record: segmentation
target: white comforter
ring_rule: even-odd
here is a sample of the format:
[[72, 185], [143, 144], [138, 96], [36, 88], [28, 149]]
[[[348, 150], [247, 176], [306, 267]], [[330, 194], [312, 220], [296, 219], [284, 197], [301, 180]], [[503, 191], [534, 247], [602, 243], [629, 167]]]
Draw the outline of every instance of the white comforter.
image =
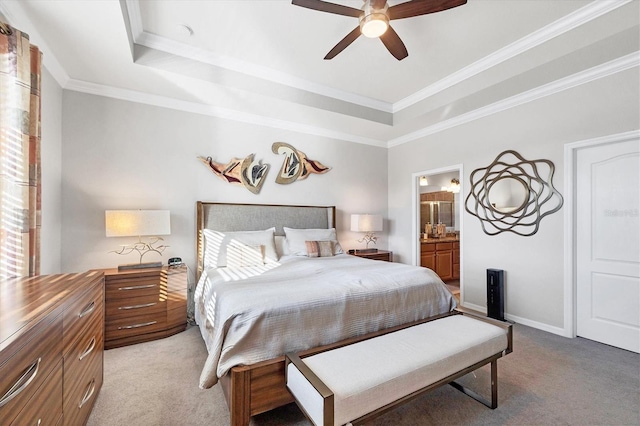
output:
[[456, 301], [438, 276], [432, 270], [402, 264], [368, 260], [345, 254], [327, 258], [284, 257], [278, 266], [252, 277], [235, 279], [256, 273], [255, 270], [223, 268], [204, 270], [195, 292], [195, 315], [208, 350], [209, 355], [200, 377], [200, 388], [209, 388], [233, 366], [251, 364], [280, 356], [290, 351], [299, 351], [447, 312], [455, 307]]

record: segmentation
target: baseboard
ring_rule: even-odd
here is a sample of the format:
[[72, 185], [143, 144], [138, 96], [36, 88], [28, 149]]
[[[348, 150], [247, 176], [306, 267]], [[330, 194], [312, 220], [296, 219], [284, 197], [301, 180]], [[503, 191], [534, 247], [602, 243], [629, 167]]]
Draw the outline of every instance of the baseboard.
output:
[[[544, 331], [565, 337], [567, 337], [564, 329], [528, 319], [506, 313], [505, 314], [505, 319], [516, 323], [524, 325]], [[461, 304], [464, 308], [473, 310], [482, 313], [486, 316], [487, 310], [486, 306], [482, 306], [465, 302]]]

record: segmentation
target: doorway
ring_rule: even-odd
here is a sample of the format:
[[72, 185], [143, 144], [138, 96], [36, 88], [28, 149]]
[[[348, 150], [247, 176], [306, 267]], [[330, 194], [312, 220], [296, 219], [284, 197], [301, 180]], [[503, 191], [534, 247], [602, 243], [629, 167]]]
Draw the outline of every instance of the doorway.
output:
[[571, 334], [640, 353], [640, 220], [638, 216], [640, 205], [640, 133], [632, 132], [599, 140], [570, 145], [567, 157], [570, 157], [569, 186], [576, 192], [571, 198], [570, 218], [572, 235], [570, 239], [571, 285], [568, 299], [572, 302], [570, 313]]
[[447, 167], [417, 172], [412, 175], [413, 199], [413, 253], [412, 260], [414, 265], [428, 267], [438, 274], [456, 297], [459, 302], [463, 302], [462, 251], [462, 206], [464, 201], [461, 180], [463, 173], [461, 164]]

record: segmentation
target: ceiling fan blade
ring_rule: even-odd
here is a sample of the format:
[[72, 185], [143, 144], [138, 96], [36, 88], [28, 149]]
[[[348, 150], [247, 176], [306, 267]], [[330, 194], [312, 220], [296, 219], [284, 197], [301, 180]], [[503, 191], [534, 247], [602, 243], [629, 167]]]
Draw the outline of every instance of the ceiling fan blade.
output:
[[401, 60], [408, 56], [408, 52], [404, 44], [398, 35], [393, 29], [390, 25], [387, 30], [380, 38], [385, 46], [389, 51], [396, 59]]
[[358, 17], [362, 14], [362, 10], [350, 7], [318, 0], [292, 0], [292, 4], [298, 6], [306, 8], [339, 15], [347, 16]]
[[468, 0], [414, 0], [392, 6], [388, 9], [388, 15], [390, 20], [408, 18], [442, 11], [466, 4]]
[[333, 49], [329, 52], [327, 54], [324, 58], [325, 60], [329, 60], [333, 58], [341, 52], [347, 47], [361, 35], [360, 27], [358, 26], [333, 47]]

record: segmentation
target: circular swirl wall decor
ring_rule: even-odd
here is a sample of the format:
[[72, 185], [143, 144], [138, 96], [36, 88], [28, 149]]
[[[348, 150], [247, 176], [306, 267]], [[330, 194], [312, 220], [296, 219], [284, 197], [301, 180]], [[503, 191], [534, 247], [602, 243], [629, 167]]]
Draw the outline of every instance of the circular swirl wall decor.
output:
[[542, 218], [559, 210], [563, 204], [563, 196], [554, 188], [552, 180], [555, 168], [550, 160], [526, 160], [514, 150], [507, 150], [498, 155], [488, 167], [474, 170], [470, 176], [471, 189], [465, 201], [465, 210], [480, 220], [484, 232], [489, 235], [496, 235], [502, 232], [511, 232], [523, 236], [531, 236], [537, 232]]

